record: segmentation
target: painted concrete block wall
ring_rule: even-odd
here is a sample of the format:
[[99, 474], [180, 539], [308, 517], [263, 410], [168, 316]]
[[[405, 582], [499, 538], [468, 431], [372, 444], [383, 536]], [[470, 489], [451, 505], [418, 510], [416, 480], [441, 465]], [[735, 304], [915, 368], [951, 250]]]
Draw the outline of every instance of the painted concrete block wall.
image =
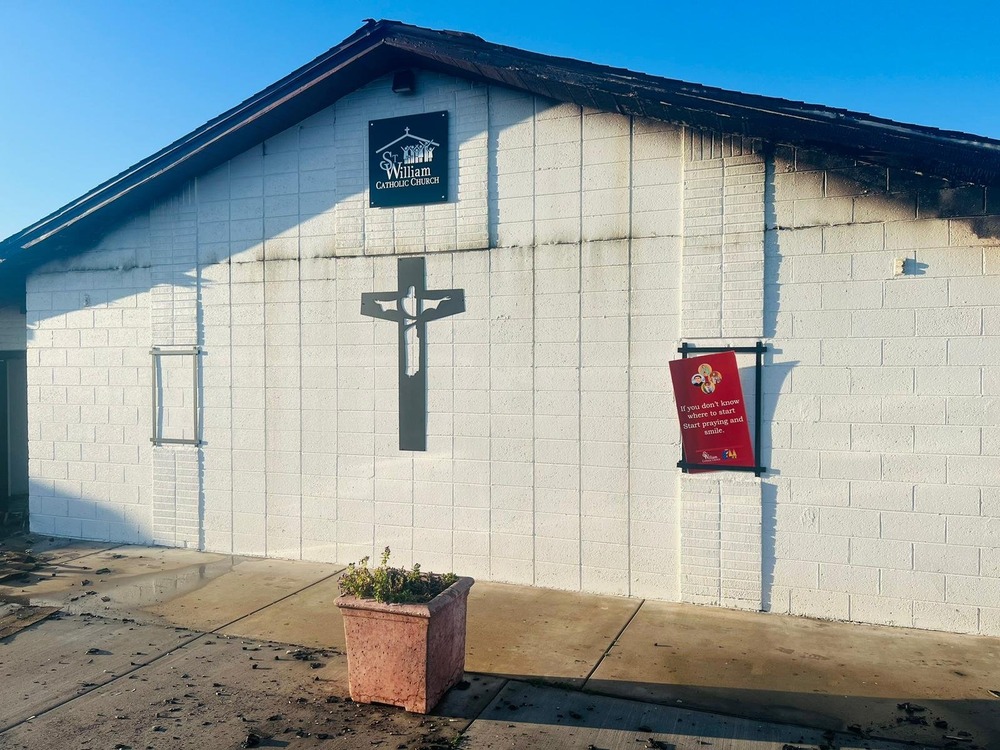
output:
[[110, 235], [88, 254], [62, 262], [29, 278], [27, 290], [28, 436], [31, 527], [36, 532], [94, 539], [113, 539], [125, 542], [152, 542], [151, 493], [150, 405], [151, 373], [149, 351], [151, 286], [149, 217], [138, 217]]
[[[142, 391], [130, 392], [129, 432], [138, 465], [113, 488], [62, 482], [62, 464], [34, 462], [33, 521], [37, 529], [83, 537], [194, 546], [225, 552], [332, 561], [356, 560], [391, 545], [396, 561], [461, 571], [481, 578], [621, 594], [675, 598], [678, 594], [676, 476], [668, 467], [679, 445], [664, 368], [664, 340], [674, 341], [679, 321], [682, 129], [559, 104], [422, 73], [417, 97], [398, 97], [382, 79], [213, 171], [102, 240], [101, 246], [31, 277], [29, 298], [36, 380], [54, 377], [52, 363], [78, 357], [77, 336], [53, 338], [52, 331], [93, 325], [93, 306], [133, 305], [132, 314], [113, 319], [115, 345]], [[427, 253], [427, 286], [465, 290], [466, 313], [429, 324], [428, 452], [398, 451], [396, 326], [359, 315], [361, 293], [397, 287], [395, 254]], [[445, 205], [370, 210], [363, 161], [367, 119], [438, 109], [451, 111], [452, 200]], [[202, 446], [150, 446], [150, 347], [175, 351], [199, 346]], [[64, 412], [52, 413], [37, 385], [31, 399], [32, 423], [47, 439], [69, 412], [84, 408], [83, 429], [97, 430], [105, 412], [87, 412], [88, 389], [69, 390]], [[159, 421], [185, 438], [190, 394], [180, 380], [162, 382]], [[119, 508], [125, 495], [130, 499], [127, 535], [94, 509]], [[73, 293], [55, 305], [51, 289], [115, 289], [92, 300]], [[32, 441], [33, 456], [46, 450], [41, 434]]]
[[[297, 264], [303, 277], [301, 317], [275, 341], [303, 340], [299, 366], [287, 371], [283, 344], [267, 339], [272, 325], [251, 323], [246, 334], [264, 337], [258, 376], [266, 381], [238, 396], [206, 386], [205, 539], [209, 548], [253, 554], [350, 561], [389, 545], [401, 561], [419, 560], [427, 567], [466, 569], [483, 578], [627, 593], [632, 585], [652, 592], [655, 581], [674, 574], [669, 477], [656, 457], [667, 452], [661, 421], [644, 414], [630, 421], [628, 346], [617, 339], [628, 326], [626, 311], [630, 273], [627, 241], [428, 255], [428, 286], [465, 289], [466, 314], [429, 325], [429, 448], [426, 454], [398, 451], [395, 326], [359, 316], [360, 293], [395, 285], [395, 258], [314, 259]], [[244, 263], [207, 266], [202, 273], [206, 320], [216, 321], [216, 336], [243, 337], [235, 321], [224, 334], [227, 297], [239, 286], [226, 277], [252, 269], [295, 268], [291, 263]], [[226, 342], [211, 347], [206, 339], [205, 383], [239, 378], [235, 367], [222, 358], [220, 372], [209, 364]], [[662, 383], [646, 381], [640, 367], [632, 375], [645, 403], [664, 407]], [[644, 461], [629, 471], [627, 447], [632, 433], [645, 449]], [[295, 411], [302, 430], [271, 430], [285, 411]], [[674, 280], [657, 267], [643, 283], [668, 287]], [[251, 429], [233, 428], [228, 446], [212, 436], [227, 433], [226, 423], [246, 419]], [[638, 553], [630, 556], [629, 535], [642, 543]], [[671, 248], [653, 241], [648, 250], [667, 254]], [[644, 495], [629, 499], [630, 480]], [[260, 407], [249, 413], [244, 405], [256, 400]], [[257, 281], [266, 298], [272, 288]], [[237, 532], [240, 522], [257, 525]], [[296, 408], [281, 410], [282, 398]]]
[[[29, 279], [27, 313], [32, 525], [41, 533], [194, 546], [231, 553], [348, 562], [392, 546], [395, 559], [493, 580], [995, 635], [1000, 630], [996, 410], [994, 281], [1000, 202], [983, 189], [934, 185], [910, 176], [750, 141], [683, 130], [424, 73], [414, 97], [396, 97], [382, 78], [213, 171], [112, 233], [90, 251], [44, 269]], [[675, 469], [680, 443], [666, 365], [679, 343], [751, 343], [760, 336], [773, 348], [765, 369], [764, 456], [769, 476], [683, 476]], [[428, 452], [398, 451], [396, 326], [359, 315], [361, 293], [395, 288], [398, 254], [426, 255], [428, 287], [464, 289], [466, 312], [428, 325]], [[451, 111], [452, 200], [434, 207], [369, 208], [364, 165], [366, 120], [440, 109]], [[202, 446], [151, 446], [151, 348], [199, 348]], [[183, 432], [191, 393], [179, 382], [162, 387], [164, 425]], [[891, 275], [898, 256], [908, 273]]]
[[[1000, 634], [1000, 571], [996, 564], [1000, 524], [995, 361], [1000, 350], [996, 325], [1000, 222], [995, 191], [955, 185], [801, 150], [779, 149], [775, 157], [773, 210], [768, 227], [765, 326], [776, 350], [765, 372], [769, 419], [768, 465], [776, 471], [764, 481], [765, 607], [771, 611], [991, 635]], [[903, 274], [894, 275], [895, 259], [902, 259]]]

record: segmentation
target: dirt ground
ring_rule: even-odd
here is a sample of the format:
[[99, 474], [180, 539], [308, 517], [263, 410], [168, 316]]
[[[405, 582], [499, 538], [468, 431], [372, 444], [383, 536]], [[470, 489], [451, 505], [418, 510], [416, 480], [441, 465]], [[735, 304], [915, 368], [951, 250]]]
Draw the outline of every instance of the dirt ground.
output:
[[[330, 686], [322, 675], [331, 659], [344, 658], [340, 654], [299, 649], [282, 644], [247, 642], [237, 639], [207, 635], [197, 636], [148, 663], [112, 672], [107, 682], [79, 682], [72, 696], [20, 721], [0, 734], [0, 747], [12, 750], [39, 750], [52, 747], [90, 749], [104, 748], [187, 749], [255, 747], [404, 748], [435, 750], [453, 747], [465, 723], [448, 717], [421, 717], [390, 707], [355, 704]], [[75, 647], [75, 655], [95, 664], [123, 649], [132, 649], [136, 639], [103, 627], [100, 618], [58, 615], [34, 626], [39, 635], [58, 636], [58, 626], [92, 630], [91, 638]], [[0, 649], [0, 672], [8, 685], [16, 684], [18, 674], [51, 674], [59, 664], [73, 664], [73, 655], [60, 652], [30, 664]], [[155, 630], [158, 626], [132, 625], [136, 632]], [[17, 649], [16, 636], [7, 648]], [[136, 651], [128, 656], [146, 656], [145, 652]]]

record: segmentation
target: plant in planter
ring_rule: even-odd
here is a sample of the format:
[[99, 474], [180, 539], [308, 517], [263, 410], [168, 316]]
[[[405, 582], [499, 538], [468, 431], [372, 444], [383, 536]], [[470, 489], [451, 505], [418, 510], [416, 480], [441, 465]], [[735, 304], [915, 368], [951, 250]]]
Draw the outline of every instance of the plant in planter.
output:
[[428, 713], [449, 688], [461, 680], [464, 671], [467, 598], [474, 579], [447, 574], [424, 573], [417, 564], [410, 570], [388, 567], [389, 547], [383, 551], [379, 567], [369, 569], [367, 556], [356, 565], [352, 563], [340, 581], [341, 596], [335, 601], [343, 616], [347, 646], [350, 695], [355, 702], [397, 705], [416, 713]]

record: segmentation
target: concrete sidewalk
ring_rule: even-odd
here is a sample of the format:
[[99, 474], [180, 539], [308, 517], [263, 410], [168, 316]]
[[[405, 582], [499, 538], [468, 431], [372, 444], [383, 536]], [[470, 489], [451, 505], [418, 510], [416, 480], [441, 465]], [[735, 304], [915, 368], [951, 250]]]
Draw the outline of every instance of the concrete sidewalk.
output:
[[[479, 582], [470, 594], [467, 663], [469, 690], [451, 692], [438, 710], [452, 732], [464, 732], [464, 747], [638, 747], [727, 747], [731, 748], [834, 747], [891, 747], [893, 742], [913, 742], [926, 747], [1000, 747], [1000, 671], [1000, 639], [858, 625]], [[0, 699], [0, 747], [28, 747], [46, 722], [64, 726], [77, 706], [97, 714], [102, 696], [113, 692], [111, 675], [154, 673], [173, 659], [195, 659], [209, 637], [217, 647], [275, 642], [322, 650], [328, 655], [314, 673], [281, 663], [290, 681], [337, 696], [347, 696], [342, 621], [333, 603], [342, 566], [235, 557], [177, 549], [102, 545], [53, 539], [35, 545], [33, 553], [46, 559], [46, 567], [0, 586], [0, 600], [26, 614], [34, 607], [56, 607], [65, 619], [42, 622], [0, 643], [0, 670], [17, 662], [18, 647], [25, 652], [24, 669], [45, 649], [45, 633], [69, 643], [84, 618], [90, 640], [139, 638], [145, 644], [124, 664], [106, 658], [99, 674], [82, 661], [71, 691], [56, 680], [16, 696], [7, 691]]]

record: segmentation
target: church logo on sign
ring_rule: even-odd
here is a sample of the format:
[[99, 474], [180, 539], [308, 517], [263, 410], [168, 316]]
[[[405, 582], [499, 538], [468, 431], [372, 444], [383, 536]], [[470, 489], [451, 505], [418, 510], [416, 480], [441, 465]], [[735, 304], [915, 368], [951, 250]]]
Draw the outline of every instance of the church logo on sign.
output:
[[369, 122], [369, 183], [370, 205], [374, 207], [389, 207], [425, 204], [445, 201], [447, 197], [448, 167], [448, 113], [445, 111]]

